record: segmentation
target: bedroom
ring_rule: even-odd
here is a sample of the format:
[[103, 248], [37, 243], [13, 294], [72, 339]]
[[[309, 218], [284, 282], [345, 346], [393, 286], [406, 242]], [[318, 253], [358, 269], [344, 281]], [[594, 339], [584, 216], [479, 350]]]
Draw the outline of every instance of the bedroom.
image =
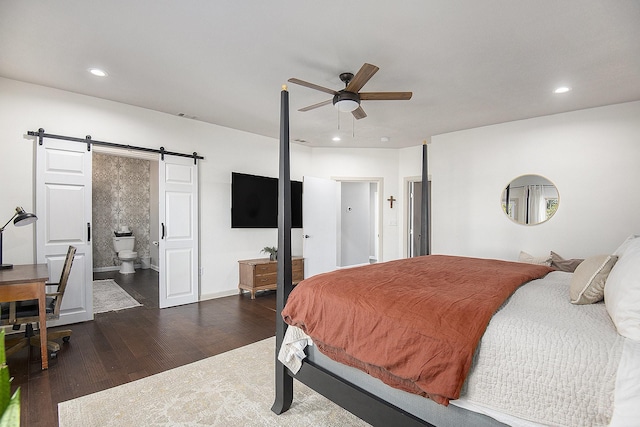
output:
[[[640, 197], [632, 185], [640, 179], [636, 161], [640, 156], [640, 103], [639, 84], [623, 88], [624, 95], [614, 102], [604, 101], [593, 108], [448, 133], [440, 132], [430, 139], [430, 172], [433, 182], [433, 225], [432, 247], [434, 252], [515, 259], [521, 249], [538, 256], [552, 250], [568, 258], [613, 251], [628, 234], [640, 230]], [[237, 293], [237, 260], [260, 256], [259, 249], [275, 244], [276, 230], [261, 230], [246, 234], [229, 228], [229, 184], [231, 171], [277, 176], [277, 135], [270, 137], [236, 129], [241, 127], [216, 125], [112, 101], [47, 87], [54, 84], [32, 85], [33, 77], [6, 69], [0, 82], [0, 139], [3, 149], [0, 177], [13, 185], [3, 187], [0, 209], [11, 213], [17, 203], [33, 207], [33, 141], [22, 138], [26, 131], [44, 127], [48, 132], [81, 137], [89, 133], [96, 139], [154, 147], [164, 146], [202, 154], [200, 225], [202, 239], [200, 257], [205, 270], [200, 282], [201, 300]], [[369, 148], [292, 145], [293, 178], [300, 179], [306, 174], [327, 178], [337, 176], [384, 177], [384, 199], [392, 195], [399, 200], [392, 210], [386, 202], [383, 209], [383, 260], [393, 260], [404, 256], [404, 222], [403, 178], [420, 174], [420, 143], [431, 134], [421, 130], [420, 136], [399, 148], [382, 148], [376, 139]], [[500, 212], [500, 193], [509, 180], [525, 173], [540, 173], [555, 183], [560, 191], [560, 208], [552, 221], [536, 227], [515, 226]], [[325, 79], [345, 64], [354, 70], [367, 60], [382, 67], [375, 79], [389, 79], [380, 83], [380, 90], [413, 90], [419, 102], [418, 86], [402, 81], [420, 74], [420, 68], [405, 69], [391, 64], [401, 59], [384, 59], [385, 54], [357, 54], [355, 58], [340, 58], [325, 74]], [[33, 230], [10, 227], [5, 232], [4, 256], [10, 263], [26, 263], [34, 261]], [[277, 92], [283, 81], [278, 80], [265, 104], [277, 112]], [[316, 81], [313, 76], [297, 69], [284, 73], [282, 80], [293, 76]], [[372, 121], [377, 111], [394, 110], [395, 102], [384, 106], [366, 107]], [[626, 55], [632, 69], [637, 71], [638, 51], [636, 46]], [[302, 234], [293, 234], [294, 252], [302, 253]], [[313, 103], [303, 88], [291, 88], [292, 98], [303, 97]], [[335, 113], [328, 111], [327, 128], [336, 129]], [[436, 108], [427, 105], [424, 115], [436, 114]], [[519, 102], [526, 104], [532, 91], [526, 91]], [[350, 120], [343, 118], [341, 125], [351, 131]], [[178, 105], [175, 110], [188, 112], [188, 105]], [[360, 122], [355, 123], [355, 134], [363, 131]], [[580, 96], [577, 88], [568, 96]], [[421, 95], [428, 97], [428, 85]], [[444, 113], [456, 114], [455, 108]], [[11, 50], [3, 44], [3, 52]]]

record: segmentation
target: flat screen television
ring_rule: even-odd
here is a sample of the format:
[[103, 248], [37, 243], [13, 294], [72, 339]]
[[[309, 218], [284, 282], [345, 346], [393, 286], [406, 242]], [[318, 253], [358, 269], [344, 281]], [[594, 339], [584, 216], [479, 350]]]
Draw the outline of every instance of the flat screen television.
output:
[[[278, 206], [278, 178], [273, 178], [232, 172], [231, 193], [231, 228], [277, 228]], [[291, 181], [291, 204], [292, 228], [302, 228], [302, 181]]]

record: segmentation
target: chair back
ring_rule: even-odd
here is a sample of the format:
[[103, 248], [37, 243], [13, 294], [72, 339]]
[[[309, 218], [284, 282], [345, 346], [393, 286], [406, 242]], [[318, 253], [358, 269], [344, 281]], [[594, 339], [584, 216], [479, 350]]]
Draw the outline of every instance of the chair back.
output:
[[69, 246], [67, 254], [64, 262], [63, 267], [57, 289], [55, 300], [54, 311], [54, 315], [59, 315], [63, 296], [65, 291], [73, 262], [74, 258], [77, 248], [73, 246]]

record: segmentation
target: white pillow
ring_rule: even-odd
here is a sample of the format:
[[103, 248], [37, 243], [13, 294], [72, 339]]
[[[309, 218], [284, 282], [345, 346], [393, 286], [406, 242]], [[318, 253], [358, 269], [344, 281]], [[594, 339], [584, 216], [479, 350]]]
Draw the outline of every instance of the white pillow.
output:
[[616, 327], [619, 334], [633, 340], [640, 341], [640, 237], [628, 241], [623, 253], [609, 275], [604, 290], [605, 304], [608, 312]]
[[640, 238], [640, 234], [631, 234], [616, 250], [613, 254], [619, 257], [621, 257], [624, 253], [629, 245], [632, 241], [638, 238]]

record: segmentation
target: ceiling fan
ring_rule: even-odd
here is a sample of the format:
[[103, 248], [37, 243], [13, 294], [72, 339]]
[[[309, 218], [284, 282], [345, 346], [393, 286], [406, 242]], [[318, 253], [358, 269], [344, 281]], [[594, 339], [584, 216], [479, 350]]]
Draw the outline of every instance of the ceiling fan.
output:
[[345, 82], [345, 88], [339, 91], [324, 87], [295, 78], [289, 78], [289, 82], [327, 93], [333, 95], [332, 99], [299, 109], [298, 111], [305, 112], [326, 105], [333, 104], [339, 111], [346, 112], [351, 112], [356, 119], [361, 119], [367, 116], [360, 104], [362, 100], [409, 100], [412, 96], [412, 92], [358, 92], [380, 68], [371, 64], [365, 63], [355, 75], [349, 72], [341, 73], [339, 76], [341, 81]]

